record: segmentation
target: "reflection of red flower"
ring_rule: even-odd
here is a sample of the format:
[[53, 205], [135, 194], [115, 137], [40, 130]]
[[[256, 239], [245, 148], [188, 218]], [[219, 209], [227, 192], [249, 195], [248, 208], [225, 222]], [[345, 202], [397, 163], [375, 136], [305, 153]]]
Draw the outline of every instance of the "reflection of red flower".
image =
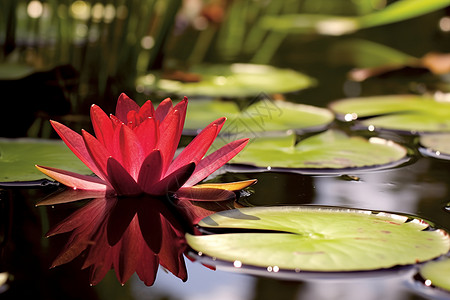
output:
[[181, 198], [188, 198], [194, 193], [197, 200], [217, 200], [221, 197], [226, 199], [233, 196], [232, 192], [220, 185], [211, 185], [205, 190], [195, 185], [225, 164], [245, 147], [249, 139], [242, 139], [229, 143], [208, 156], [204, 157], [225, 122], [225, 118], [221, 118], [211, 123], [173, 160], [183, 129], [187, 105], [187, 97], [173, 107], [171, 99], [163, 100], [155, 110], [150, 100], [140, 107], [124, 94], [120, 94], [116, 108], [116, 114], [109, 117], [96, 105], [91, 106], [91, 116], [95, 137], [83, 130], [81, 135], [59, 123], [52, 121], [52, 126], [67, 145], [99, 178], [48, 167], [36, 166], [45, 174], [74, 189], [93, 191], [99, 191], [107, 195], [134, 196], [145, 194], [155, 196], [161, 196], [174, 193]]
[[85, 251], [87, 255], [82, 268], [90, 268], [90, 283], [94, 285], [100, 281], [112, 267], [119, 281], [124, 284], [130, 277], [135, 272], [146, 285], [152, 285], [156, 277], [158, 266], [162, 266], [184, 281], [188, 278], [183, 255], [186, 246], [184, 236], [184, 230], [169, 208], [161, 199], [144, 196], [143, 197], [121, 198], [96, 198], [67, 218], [48, 232], [49, 237], [60, 233], [71, 232], [69, 240], [57, 258], [53, 262], [54, 267], [68, 262], [75, 258]]

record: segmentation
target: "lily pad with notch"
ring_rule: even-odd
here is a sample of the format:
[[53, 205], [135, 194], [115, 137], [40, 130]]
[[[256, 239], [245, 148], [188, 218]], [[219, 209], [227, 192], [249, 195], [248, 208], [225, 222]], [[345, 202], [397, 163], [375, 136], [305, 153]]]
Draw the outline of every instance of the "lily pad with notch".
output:
[[399, 214], [365, 210], [315, 206], [279, 206], [277, 207], [250, 207], [219, 212], [204, 218], [198, 225], [203, 234], [199, 235], [186, 234], [188, 245], [203, 257], [211, 257], [207, 264], [216, 265], [224, 262], [237, 268], [248, 266], [267, 272], [277, 273], [282, 271], [291, 272], [294, 277], [296, 273], [314, 272], [341, 273], [383, 270], [412, 265], [439, 257], [447, 253], [450, 248], [450, 241], [448, 233], [431, 225], [426, 220]]
[[[330, 174], [351, 171], [365, 171], [379, 169], [390, 168], [406, 162], [408, 158], [406, 148], [394, 142], [376, 137], [368, 139], [357, 136], [349, 136], [340, 130], [329, 130], [301, 140], [296, 145], [296, 135], [292, 133], [281, 136], [259, 137], [254, 139], [234, 158], [229, 162], [237, 169], [258, 171], [262, 170], [283, 171], [307, 174]], [[227, 139], [218, 139], [216, 146], [217, 148]]]
[[184, 133], [194, 135], [214, 120], [223, 117], [227, 117], [227, 121], [221, 131], [221, 134], [236, 134], [245, 135], [250, 138], [261, 135], [274, 132], [282, 132], [293, 129], [299, 132], [305, 132], [322, 130], [334, 121], [334, 115], [330, 110], [323, 108], [313, 106], [282, 101], [276, 101], [264, 99], [252, 104], [241, 111], [235, 102], [215, 100], [213, 101], [191, 101], [188, 108], [187, 117], [184, 129]]
[[37, 139], [22, 138], [20, 139], [0, 139], [0, 182], [19, 182], [39, 180], [47, 177], [35, 167], [36, 164], [51, 165], [57, 168], [66, 169], [83, 174], [88, 174], [92, 173], [69, 149], [62, 141], [41, 140]]
[[336, 113], [337, 118], [343, 121], [356, 121], [356, 127], [365, 128], [371, 130], [383, 130], [394, 131], [409, 134], [427, 133], [450, 132], [450, 102], [441, 102], [431, 97], [411, 95], [390, 95], [386, 96], [376, 96], [344, 99], [333, 102], [328, 107]]
[[269, 94], [294, 92], [314, 86], [316, 83], [315, 79], [303, 74], [290, 69], [282, 69], [267, 65], [243, 64], [233, 64], [229, 65], [195, 65], [188, 71], [198, 75], [199, 80], [195, 82], [184, 82], [173, 79], [166, 79], [159, 73], [150, 73], [137, 79], [137, 86], [148, 92], [155, 92], [155, 91], [182, 96], [188, 95], [190, 97], [198, 96], [207, 97], [241, 98], [248, 97], [254, 97], [263, 92]]

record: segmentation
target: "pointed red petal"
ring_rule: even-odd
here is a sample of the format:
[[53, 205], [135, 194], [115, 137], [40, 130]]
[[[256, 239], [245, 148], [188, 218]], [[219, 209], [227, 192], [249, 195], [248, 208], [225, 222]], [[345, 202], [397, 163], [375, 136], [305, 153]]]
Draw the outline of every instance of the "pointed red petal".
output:
[[188, 98], [185, 96], [182, 101], [180, 101], [176, 106], [175, 104], [174, 110], [178, 110], [180, 113], [179, 128], [180, 138], [182, 133], [185, 121], [186, 114], [188, 102]]
[[162, 122], [159, 127], [159, 133], [161, 137], [164, 136], [163, 138], [160, 138], [156, 146], [157, 149], [160, 149], [163, 159], [163, 165], [162, 174], [166, 174], [166, 172], [173, 158], [179, 142], [181, 136], [181, 132], [179, 132], [179, 126], [180, 114], [178, 110], [173, 110]]
[[127, 171], [136, 182], [138, 177], [138, 176], [141, 165], [144, 158], [144, 153], [137, 137], [133, 130], [123, 124], [116, 129], [118, 132], [118, 139], [115, 143], [116, 151], [119, 150], [114, 156], [122, 165]]
[[98, 173], [96, 173], [98, 176], [106, 181], [109, 181], [107, 174], [106, 164], [108, 159], [111, 155], [107, 149], [94, 137], [91, 134], [84, 130], [82, 130], [82, 136], [86, 147], [90, 156], [94, 162], [98, 170]]
[[185, 148], [176, 158], [171, 164], [167, 172], [170, 173], [176, 169], [190, 162], [198, 163], [202, 159], [217, 136], [223, 125], [226, 119], [227, 118], [220, 118], [210, 124], [201, 131]]
[[159, 138], [159, 130], [155, 118], [147, 118], [135, 129], [135, 133], [140, 143], [145, 155], [148, 155], [151, 151], [155, 149], [157, 143]]
[[151, 117], [152, 119], [154, 116], [155, 111], [152, 102], [149, 100], [147, 100], [142, 106], [139, 111], [140, 122], [142, 122], [146, 119]]
[[158, 196], [165, 195], [170, 192], [175, 192], [188, 180], [192, 173], [195, 169], [195, 163], [190, 163], [178, 169], [154, 185], [147, 193], [153, 195]]
[[[73, 172], [67, 171], [49, 167], [41, 166], [36, 165], [36, 168], [46, 175], [52, 178], [69, 187], [76, 189], [86, 190], [93, 191], [101, 191], [106, 193], [108, 186], [106, 182], [96, 177], [85, 175], [78, 174]], [[40, 205], [44, 205], [41, 201]]]
[[92, 123], [96, 138], [108, 149], [111, 147], [114, 130], [113, 129], [112, 121], [100, 107], [96, 105], [91, 106], [90, 114]]
[[241, 181], [225, 183], [208, 183], [195, 185], [193, 188], [198, 189], [208, 188], [232, 191], [238, 191], [248, 187], [256, 183], [258, 179], [251, 179], [249, 180]]
[[215, 171], [221, 167], [230, 160], [242, 150], [247, 144], [249, 139], [241, 139], [232, 142], [222, 147], [213, 153], [209, 155], [200, 161], [190, 179], [185, 183], [184, 187], [189, 187], [194, 185], [204, 179]]
[[180, 200], [199, 201], [223, 201], [232, 200], [236, 198], [235, 192], [223, 189], [211, 188], [185, 187], [182, 187], [175, 193], [175, 197]]
[[162, 119], [163, 121], [171, 110], [172, 110], [173, 106], [172, 102], [170, 98], [166, 98], [159, 104], [155, 111], [155, 116], [156, 120], [162, 122]]
[[120, 120], [125, 123], [127, 123], [127, 116], [128, 112], [133, 110], [138, 112], [140, 108], [138, 104], [130, 98], [124, 93], [123, 93], [119, 96], [118, 101], [116, 107], [116, 111], [115, 116]]
[[107, 173], [110, 180], [110, 184], [111, 184], [118, 195], [126, 195], [131, 196], [138, 195], [142, 193], [142, 191], [137, 183], [125, 169], [117, 160], [111, 157], [107, 161]]
[[69, 128], [56, 121], [50, 121], [52, 126], [64, 142], [75, 155], [93, 172], [101, 177], [100, 175], [101, 173], [91, 157], [87, 149], [84, 141], [81, 135], [75, 132]]
[[146, 193], [150, 193], [153, 187], [156, 183], [160, 181], [161, 177], [162, 167], [162, 158], [160, 150], [155, 150], [147, 156], [142, 164], [137, 181], [139, 185]]

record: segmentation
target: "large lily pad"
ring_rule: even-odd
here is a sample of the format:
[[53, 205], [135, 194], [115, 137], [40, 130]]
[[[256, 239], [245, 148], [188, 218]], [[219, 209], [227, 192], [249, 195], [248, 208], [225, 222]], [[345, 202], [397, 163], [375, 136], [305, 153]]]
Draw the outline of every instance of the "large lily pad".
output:
[[0, 182], [29, 181], [42, 179], [47, 177], [35, 168], [35, 164], [50, 166], [84, 174], [88, 174], [92, 172], [75, 156], [63, 142], [59, 141], [55, 141], [32, 139], [0, 139]]
[[410, 95], [390, 95], [388, 96], [377, 96], [361, 98], [353, 98], [345, 99], [333, 102], [329, 106], [337, 115], [339, 119], [347, 121], [356, 121], [361, 125], [372, 130], [390, 130], [408, 133], [441, 132], [450, 132], [450, 102], [440, 102], [430, 97]]
[[438, 261], [432, 261], [427, 263], [420, 269], [420, 273], [421, 277], [425, 280], [426, 285], [431, 285], [445, 290], [450, 292], [450, 258], [446, 258]]
[[261, 135], [261, 134], [275, 131], [279, 132], [294, 129], [301, 132], [306, 131], [311, 131], [324, 128], [334, 120], [334, 115], [327, 109], [307, 105], [281, 101], [275, 101], [264, 99], [254, 103], [242, 111], [240, 111], [236, 103], [227, 101], [191, 101], [188, 107], [187, 117], [184, 129], [187, 134], [195, 134], [205, 127], [211, 122], [221, 117], [227, 117], [227, 121], [221, 131], [221, 134], [233, 134], [251, 138]]
[[290, 69], [280, 69], [266, 65], [240, 64], [232, 64], [230, 65], [197, 65], [192, 67], [190, 71], [200, 76], [201, 80], [197, 82], [184, 82], [176, 80], [162, 78], [160, 73], [152, 73], [139, 78], [136, 84], [145, 90], [154, 91], [160, 91], [182, 96], [186, 95], [190, 97], [197, 96], [220, 97], [254, 97], [263, 92], [270, 94], [277, 93], [286, 93], [301, 90], [315, 85], [315, 80], [308, 76]]
[[[251, 165], [260, 168], [275, 170], [295, 171], [302, 173], [326, 173], [339, 172], [350, 169], [370, 169], [387, 167], [406, 162], [407, 149], [393, 142], [378, 138], [372, 138], [368, 140], [362, 137], [349, 136], [340, 131], [334, 130], [327, 131], [305, 139], [296, 144], [296, 135], [292, 133], [287, 135], [274, 137], [261, 137], [251, 140], [247, 147], [229, 162], [237, 164]], [[220, 138], [218, 142], [224, 142]]]
[[[205, 255], [244, 266], [248, 265], [279, 270], [291, 270], [329, 272], [363, 271], [390, 268], [397, 266], [414, 264], [438, 257], [448, 252], [450, 248], [449, 234], [440, 229], [432, 229], [426, 221], [396, 214], [341, 208], [301, 206], [292, 206], [288, 207], [259, 207], [236, 209], [217, 213], [203, 219], [199, 225], [213, 234], [199, 235], [186, 234], [189, 247]], [[219, 229], [218, 234], [213, 233]]]
[[437, 158], [443, 159], [450, 160], [450, 134], [431, 134], [425, 135], [420, 137], [420, 144], [424, 147], [419, 149], [423, 155], [430, 156]]

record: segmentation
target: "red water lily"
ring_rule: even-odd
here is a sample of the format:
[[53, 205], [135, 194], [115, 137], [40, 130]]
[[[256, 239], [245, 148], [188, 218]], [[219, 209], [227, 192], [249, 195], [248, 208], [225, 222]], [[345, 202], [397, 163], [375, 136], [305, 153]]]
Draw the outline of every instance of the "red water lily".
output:
[[234, 192], [255, 182], [250, 180], [243, 183], [196, 185], [230, 160], [245, 147], [249, 139], [241, 139], [232, 142], [204, 157], [227, 119], [221, 118], [213, 122], [203, 129], [185, 149], [174, 159], [175, 152], [178, 146], [183, 129], [188, 101], [186, 97], [174, 106], [169, 98], [163, 100], [155, 110], [150, 99], [140, 107], [125, 94], [121, 94], [118, 100], [115, 115], [108, 116], [98, 105], [92, 105], [90, 113], [95, 136], [83, 130], [81, 135], [58, 122], [51, 121], [52, 126], [71, 150], [97, 177], [89, 176], [49, 167], [37, 166], [37, 168], [50, 177], [74, 189], [104, 193], [108, 195], [127, 196], [147, 195], [158, 196], [173, 194], [179, 199], [214, 200], [228, 199], [234, 196]]

